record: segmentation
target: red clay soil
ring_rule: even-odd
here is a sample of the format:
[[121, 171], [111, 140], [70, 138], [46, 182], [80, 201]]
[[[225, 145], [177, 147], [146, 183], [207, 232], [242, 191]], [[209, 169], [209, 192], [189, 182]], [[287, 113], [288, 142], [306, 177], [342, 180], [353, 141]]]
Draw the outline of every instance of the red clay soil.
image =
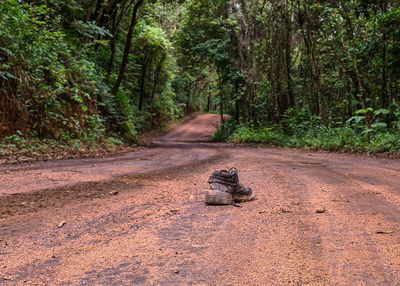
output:
[[[0, 275], [0, 285], [400, 285], [400, 161], [346, 155], [208, 143], [218, 121], [217, 115], [202, 115], [153, 142], [154, 147], [109, 158], [63, 160], [28, 164], [0, 166]], [[258, 199], [252, 202], [241, 204], [241, 208], [230, 206], [206, 206], [203, 201], [208, 178], [214, 169], [224, 169], [232, 166], [238, 167], [240, 180], [253, 188]]]

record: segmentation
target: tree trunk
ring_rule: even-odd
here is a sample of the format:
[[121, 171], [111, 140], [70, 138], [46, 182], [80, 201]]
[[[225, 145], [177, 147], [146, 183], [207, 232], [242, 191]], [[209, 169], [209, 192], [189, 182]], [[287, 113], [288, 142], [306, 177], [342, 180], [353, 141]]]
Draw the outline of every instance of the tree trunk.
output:
[[292, 38], [291, 31], [292, 31], [291, 24], [291, 14], [289, 11], [289, 5], [288, 0], [286, 0], [285, 5], [286, 3], [286, 12], [285, 17], [286, 31], [285, 52], [286, 60], [286, 64], [287, 86], [287, 91], [289, 99], [289, 106], [291, 107], [295, 106], [295, 102], [291, 72], [291, 36]]
[[90, 18], [91, 20], [92, 11], [94, 6], [95, 0], [90, 0], [89, 4], [87, 9], [85, 22], [89, 22]]
[[147, 66], [147, 59], [148, 53], [146, 53], [144, 60], [142, 64], [141, 76], [140, 81], [140, 90], [139, 105], [138, 107], [139, 111], [143, 111], [142, 110], [144, 98], [144, 91], [145, 77]]
[[118, 30], [116, 30], [116, 31], [113, 35], [113, 37], [110, 43], [111, 53], [110, 57], [106, 70], [106, 82], [108, 83], [113, 69], [114, 59], [115, 59], [116, 45], [116, 39], [118, 35]]
[[[317, 97], [316, 99], [317, 103], [318, 115], [323, 117], [322, 97], [321, 93], [320, 80], [320, 71], [315, 57], [314, 44], [311, 31], [311, 22], [308, 11], [308, 9], [306, 6], [304, 13], [307, 23], [307, 34], [304, 30], [304, 22], [300, 21], [300, 26], [304, 41], [308, 55], [311, 69], [310, 68], [313, 91]], [[298, 18], [300, 19], [300, 14]]]
[[111, 55], [106, 69], [106, 82], [109, 83], [110, 77], [113, 70], [113, 67], [115, 58], [116, 48], [116, 44], [119, 32], [119, 26], [123, 17], [125, 16], [127, 11], [132, 4], [133, 0], [131, 1], [123, 1], [122, 6], [119, 11], [115, 8], [114, 13], [112, 19], [112, 34], [113, 36], [110, 42]]
[[[383, 30], [383, 41], [382, 62], [382, 107], [384, 108], [388, 108], [389, 106], [388, 90], [387, 85], [388, 87], [387, 74], [387, 34], [385, 25], [383, 24], [382, 28]], [[382, 7], [382, 13], [386, 15], [387, 9], [387, 4], [383, 2]]]
[[220, 104], [220, 113], [221, 127], [224, 128], [224, 114], [223, 97], [223, 89], [222, 84], [221, 77], [219, 74], [218, 78], [219, 84], [218, 82], [219, 88]]
[[125, 47], [123, 56], [119, 71], [119, 74], [117, 79], [112, 90], [112, 94], [115, 95], [117, 94], [121, 83], [123, 79], [127, 64], [130, 51], [132, 44], [132, 40], [134, 28], [137, 22], [137, 14], [138, 10], [142, 4], [143, 4], [144, 0], [138, 0], [135, 4], [133, 10], [131, 19], [131, 23], [128, 32]]
[[97, 0], [96, 6], [95, 10], [93, 14], [91, 14], [91, 19], [92, 21], [96, 21], [100, 12], [103, 8], [103, 6], [104, 0]]
[[161, 60], [156, 69], [156, 72], [154, 77], [154, 81], [152, 93], [152, 104], [154, 104], [156, 100], [156, 95], [159, 78], [161, 73], [163, 64], [165, 60], [166, 56], [164, 55]]
[[[348, 39], [351, 43], [352, 41], [353, 47], [354, 67], [356, 80], [357, 82], [360, 95], [362, 107], [365, 110], [367, 106], [366, 101], [367, 97], [361, 75], [360, 74], [358, 63], [358, 58], [356, 49], [357, 45], [356, 45], [354, 33], [356, 33], [356, 29], [354, 29], [351, 19], [351, 17], [348, 13], [348, 11], [347, 6], [346, 6], [344, 1], [342, 1], [342, 3], [343, 9], [340, 11], [343, 11], [342, 15], [347, 23], [346, 31], [347, 33]], [[366, 121], [370, 121], [370, 116], [367, 112], [366, 117]], [[344, 48], [344, 42], [342, 38], [342, 45]]]

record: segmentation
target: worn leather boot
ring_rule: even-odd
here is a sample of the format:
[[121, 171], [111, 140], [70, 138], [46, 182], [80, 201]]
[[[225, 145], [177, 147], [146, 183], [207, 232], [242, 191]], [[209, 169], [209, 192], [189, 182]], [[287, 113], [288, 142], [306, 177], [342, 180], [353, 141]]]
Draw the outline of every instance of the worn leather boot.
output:
[[210, 189], [223, 191], [226, 192], [233, 194], [235, 191], [239, 181], [236, 169], [234, 170], [230, 169], [229, 171], [224, 170], [216, 171], [213, 172], [208, 182], [210, 185]]
[[235, 202], [242, 202], [249, 201], [254, 199], [251, 188], [245, 186], [239, 182], [237, 169], [233, 167], [228, 170], [214, 171], [210, 177], [208, 182], [210, 185], [210, 189], [206, 195], [206, 204], [221, 205], [232, 204]]

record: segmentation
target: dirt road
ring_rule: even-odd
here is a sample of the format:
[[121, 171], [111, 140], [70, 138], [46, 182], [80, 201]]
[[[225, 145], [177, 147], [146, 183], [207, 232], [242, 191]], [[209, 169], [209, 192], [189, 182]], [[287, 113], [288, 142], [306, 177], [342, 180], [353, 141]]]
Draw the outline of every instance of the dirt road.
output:
[[[0, 167], [0, 285], [400, 285], [400, 161], [345, 155], [207, 143], [218, 121], [216, 115], [203, 115], [153, 142], [155, 147], [110, 158], [56, 161]], [[240, 180], [254, 189], [258, 199], [241, 207], [204, 205], [204, 192], [208, 187], [207, 181], [212, 170], [230, 167], [238, 167]]]

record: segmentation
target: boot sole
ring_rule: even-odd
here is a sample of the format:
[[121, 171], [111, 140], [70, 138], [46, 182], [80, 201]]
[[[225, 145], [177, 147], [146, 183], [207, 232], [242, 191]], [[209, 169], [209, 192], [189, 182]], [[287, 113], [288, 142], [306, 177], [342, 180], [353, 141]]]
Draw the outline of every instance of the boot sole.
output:
[[239, 194], [234, 194], [233, 197], [234, 202], [236, 203], [236, 202], [240, 203], [243, 202], [247, 202], [255, 200], [256, 198], [254, 194], [247, 195]]

